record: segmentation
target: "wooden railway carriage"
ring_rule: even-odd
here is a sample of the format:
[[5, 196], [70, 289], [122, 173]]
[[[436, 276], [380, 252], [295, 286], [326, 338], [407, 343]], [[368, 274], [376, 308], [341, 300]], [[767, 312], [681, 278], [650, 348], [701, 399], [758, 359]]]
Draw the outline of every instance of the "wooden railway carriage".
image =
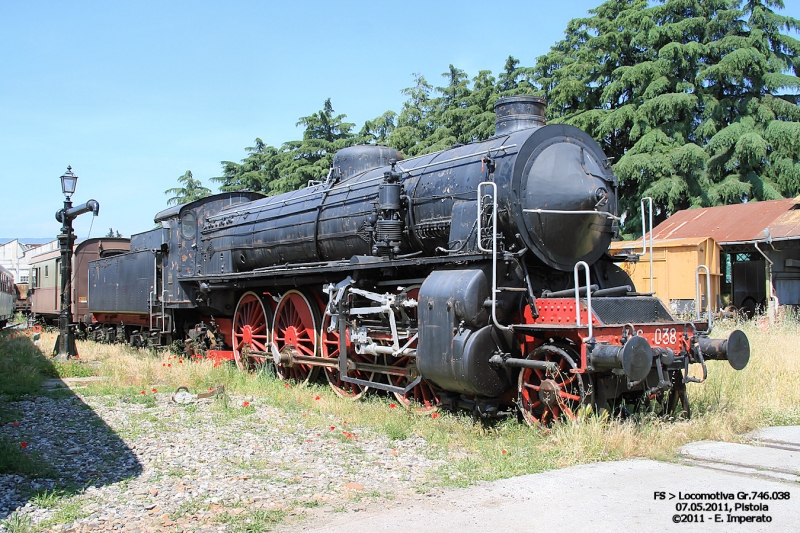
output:
[[[109, 257], [129, 250], [129, 239], [102, 237], [87, 239], [75, 245], [73, 256], [71, 294], [72, 322], [84, 328], [87, 322], [88, 308], [88, 284], [87, 274], [89, 262], [102, 257]], [[49, 324], [57, 322], [61, 306], [61, 267], [60, 251], [56, 250], [33, 257], [30, 267], [32, 280], [30, 294], [30, 313]]]
[[601, 148], [586, 133], [567, 125], [544, 125], [544, 101], [531, 96], [501, 99], [496, 106], [497, 134], [488, 140], [405, 161], [397, 151], [381, 146], [355, 146], [338, 152], [328, 177], [301, 190], [267, 198], [251, 193], [225, 193], [165, 211], [156, 218], [162, 225], [140, 262], [150, 266], [146, 276], [125, 274], [123, 265], [141, 252], [135, 244], [131, 254], [92, 263], [90, 309], [107, 312], [123, 288], [136, 287], [139, 314], [148, 333], [161, 341], [187, 337], [189, 350], [234, 358], [241, 368], [267, 363], [274, 364], [280, 377], [305, 383], [322, 371], [338, 395], [359, 398], [369, 387], [389, 391], [409, 405], [465, 407], [484, 416], [508, 414], [516, 405], [528, 423], [546, 423], [560, 416], [573, 417], [583, 403], [600, 409], [631, 400], [655, 400], [670, 411], [680, 402], [688, 415], [685, 389], [691, 364], [701, 365], [705, 376], [707, 359], [727, 359], [738, 370], [750, 359], [747, 338], [738, 330], [727, 339], [709, 340], [701, 324], [676, 321], [657, 298], [637, 293], [630, 279], [606, 253], [617, 228], [617, 181]]
[[4, 328], [7, 323], [13, 319], [15, 307], [15, 288], [13, 275], [6, 269], [0, 266], [0, 328]]

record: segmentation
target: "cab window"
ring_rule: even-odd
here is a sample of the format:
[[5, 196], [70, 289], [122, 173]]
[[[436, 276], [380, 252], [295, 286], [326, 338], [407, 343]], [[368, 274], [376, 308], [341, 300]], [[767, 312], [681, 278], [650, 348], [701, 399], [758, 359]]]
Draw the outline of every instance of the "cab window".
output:
[[181, 233], [183, 238], [187, 239], [191, 239], [195, 238], [196, 230], [196, 219], [193, 213], [187, 212], [182, 216], [181, 221]]

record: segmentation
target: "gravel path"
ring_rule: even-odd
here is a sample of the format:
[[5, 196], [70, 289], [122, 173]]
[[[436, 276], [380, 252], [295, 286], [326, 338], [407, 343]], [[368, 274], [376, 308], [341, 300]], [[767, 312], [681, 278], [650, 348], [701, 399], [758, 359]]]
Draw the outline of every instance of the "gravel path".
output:
[[[425, 497], [418, 492], [441, 461], [423, 439], [413, 438], [397, 441], [345, 425], [347, 421], [328, 419], [323, 430], [319, 414], [313, 422], [301, 413], [290, 413], [253, 398], [231, 397], [226, 406], [218, 399], [203, 399], [189, 405], [174, 404], [168, 394], [147, 392], [142, 401], [104, 396], [82, 396], [79, 391], [65, 398], [34, 397], [24, 401], [0, 403], [4, 412], [15, 413], [17, 420], [0, 426], [0, 436], [13, 443], [25, 443], [24, 451], [39, 462], [48, 478], [35, 481], [12, 475], [0, 475], [0, 520], [33, 525], [36, 531], [261, 531], [294, 527], [300, 522], [330, 513], [353, 513], [377, 506], [392, 506], [394, 500]], [[69, 485], [66, 497], [50, 498], [42, 492]]]

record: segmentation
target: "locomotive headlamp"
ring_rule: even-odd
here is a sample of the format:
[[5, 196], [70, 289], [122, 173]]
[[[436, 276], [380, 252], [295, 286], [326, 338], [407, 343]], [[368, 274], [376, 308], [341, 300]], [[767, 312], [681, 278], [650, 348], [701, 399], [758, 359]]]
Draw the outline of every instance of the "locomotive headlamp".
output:
[[74, 174], [71, 170], [71, 166], [68, 166], [67, 172], [60, 177], [62, 185], [62, 191], [64, 195], [68, 198], [75, 193], [78, 176]]

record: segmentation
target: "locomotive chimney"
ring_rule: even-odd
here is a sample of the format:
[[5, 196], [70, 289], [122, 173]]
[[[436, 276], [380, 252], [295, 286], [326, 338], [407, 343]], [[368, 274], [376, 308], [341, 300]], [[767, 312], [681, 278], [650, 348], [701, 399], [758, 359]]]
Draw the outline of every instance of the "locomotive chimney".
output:
[[546, 122], [545, 118], [546, 100], [540, 97], [524, 95], [499, 98], [494, 107], [496, 118], [496, 136], [505, 135], [521, 130], [544, 126]]

